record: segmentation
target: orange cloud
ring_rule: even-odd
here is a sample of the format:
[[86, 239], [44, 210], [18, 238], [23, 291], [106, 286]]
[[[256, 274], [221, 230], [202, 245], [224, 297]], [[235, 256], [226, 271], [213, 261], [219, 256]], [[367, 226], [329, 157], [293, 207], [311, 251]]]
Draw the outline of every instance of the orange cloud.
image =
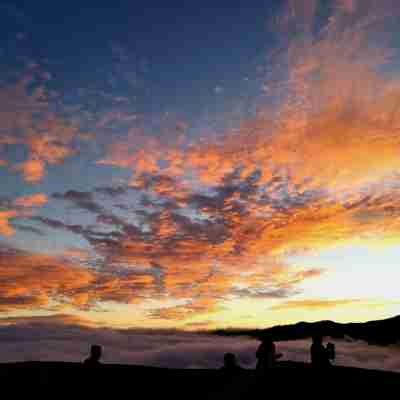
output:
[[20, 217], [31, 217], [32, 211], [28, 208], [44, 205], [47, 201], [47, 196], [42, 193], [36, 193], [36, 194], [19, 197], [14, 201], [14, 205], [18, 209], [10, 209], [0, 210], [0, 235], [7, 236], [13, 236], [15, 232], [15, 229], [11, 223], [12, 219]]
[[[256, 117], [244, 122], [238, 127], [213, 140], [204, 138], [194, 142], [171, 131], [169, 137], [177, 139], [168, 141], [149, 139], [135, 131], [129, 134], [126, 140], [112, 144], [106, 156], [99, 163], [116, 165], [132, 169], [134, 176], [131, 182], [140, 181], [142, 174], [156, 174], [175, 179], [175, 182], [184, 183], [187, 191], [194, 190], [199, 184], [212, 187], [220, 184], [225, 177], [239, 168], [243, 177], [256, 170], [260, 170], [264, 184], [270, 179], [274, 171], [284, 171], [290, 176], [292, 184], [314, 187], [323, 187], [331, 191], [340, 191], [355, 185], [361, 185], [381, 178], [400, 168], [398, 154], [400, 147], [398, 132], [400, 121], [400, 110], [396, 101], [400, 93], [400, 79], [389, 79], [381, 74], [381, 68], [391, 61], [392, 51], [383, 44], [378, 48], [371, 45], [369, 41], [370, 35], [384, 33], [385, 21], [383, 11], [386, 7], [370, 3], [358, 23], [345, 24], [346, 18], [341, 14], [335, 15], [337, 23], [329, 25], [325, 34], [320, 37], [307, 39], [303, 37], [289, 41], [285, 52], [280, 52], [275, 61], [278, 66], [287, 65], [288, 81], [271, 83], [278, 86], [277, 95], [284, 99], [276, 111], [261, 106]], [[288, 12], [294, 18], [308, 24], [316, 12], [317, 1], [289, 1]], [[349, 10], [357, 6], [355, 1], [342, 1], [343, 7]], [[179, 188], [173, 185], [170, 190], [180, 192]], [[165, 161], [163, 168], [159, 168], [159, 161]], [[281, 94], [283, 85], [286, 97]]]
[[[3, 311], [9, 311], [19, 309], [45, 308], [50, 306], [50, 300], [65, 297], [70, 297], [68, 293], [73, 293], [86, 286], [94, 280], [93, 276], [90, 272], [65, 263], [61, 264], [55, 259], [46, 255], [32, 254], [15, 251], [3, 251], [0, 261], [0, 275], [2, 282], [2, 286], [0, 290], [0, 309]], [[74, 295], [71, 301], [74, 302]]]
[[73, 123], [69, 123], [49, 110], [49, 102], [46, 91], [43, 86], [37, 86], [31, 93], [29, 87], [34, 79], [31, 70], [15, 84], [0, 88], [0, 144], [25, 145], [29, 151], [27, 161], [9, 167], [14, 170], [22, 173], [27, 182], [32, 183], [40, 181], [45, 174], [47, 165], [60, 164], [74, 152], [71, 146], [72, 139], [78, 134], [78, 129]]
[[14, 202], [16, 206], [31, 208], [30, 207], [42, 206], [47, 203], [48, 199], [46, 195], [43, 193], [35, 193], [35, 194], [19, 197]]
[[14, 210], [10, 210], [6, 211], [0, 211], [0, 235], [7, 236], [11, 236], [13, 235], [15, 231], [10, 222], [11, 219], [17, 217], [18, 213]]
[[[55, 229], [63, 229], [84, 237], [108, 267], [124, 265], [128, 271], [144, 268], [150, 275], [120, 278], [108, 275], [97, 283], [99, 296], [103, 301], [134, 302], [153, 287], [155, 296], [167, 296], [184, 303], [175, 307], [158, 311], [158, 317], [183, 318], [192, 313], [210, 312], [218, 307], [220, 301], [230, 296], [289, 297], [303, 280], [318, 276], [323, 271], [287, 265], [280, 259], [290, 252], [321, 248], [356, 239], [378, 231], [381, 236], [399, 234], [398, 215], [400, 192], [395, 183], [395, 173], [400, 167], [399, 110], [400, 80], [382, 75], [380, 71], [390, 58], [390, 52], [382, 48], [375, 48], [369, 43], [370, 29], [378, 29], [381, 16], [376, 14], [371, 25], [369, 17], [352, 26], [346, 25], [347, 16], [342, 11], [352, 12], [357, 2], [341, 1], [342, 10], [330, 23], [318, 38], [302, 37], [288, 42], [286, 52], [278, 54], [279, 68], [287, 67], [288, 82], [276, 82], [281, 103], [275, 111], [260, 106], [257, 115], [214, 139], [189, 140], [176, 131], [150, 139], [141, 130], [131, 129], [125, 139], [111, 144], [98, 164], [108, 164], [132, 170], [129, 186], [146, 197], [135, 216], [141, 222], [129, 224], [97, 204], [92, 194], [74, 192], [58, 197], [70, 200], [75, 197], [74, 206], [96, 214], [97, 222], [117, 227], [110, 235], [95, 227], [44, 219], [40, 220]], [[40, 139], [34, 135], [23, 137], [39, 163], [24, 175], [36, 182], [43, 174], [46, 165], [60, 162], [69, 155], [69, 143], [74, 134], [72, 127], [61, 144], [50, 135]], [[300, 2], [288, 1], [289, 18], [298, 19], [307, 33], [319, 6], [316, 1]], [[74, 293], [73, 302], [81, 306], [91, 304], [97, 293], [86, 288]], [[329, 307], [331, 303], [311, 303], [310, 307]], [[47, 120], [47, 132], [58, 122]], [[99, 124], [109, 124], [108, 117]], [[121, 117], [113, 113], [112, 119]], [[302, 303], [286, 303], [295, 306]]]
[[[102, 237], [75, 225], [62, 227], [83, 235], [93, 247], [97, 254], [107, 260], [108, 267], [124, 265], [129, 270], [135, 270], [138, 266], [154, 273], [155, 297], [164, 296], [186, 303], [175, 307], [155, 312], [153, 316], [186, 316], [207, 313], [217, 309], [221, 301], [232, 297], [277, 298], [287, 298], [296, 294], [298, 285], [305, 280], [319, 276], [324, 270], [284, 264], [280, 257], [293, 251], [322, 248], [368, 234], [381, 226], [391, 234], [400, 231], [400, 226], [393, 215], [399, 207], [400, 194], [398, 185], [388, 184], [383, 192], [378, 181], [376, 188], [368, 187], [368, 193], [354, 193], [341, 199], [326, 198], [325, 193], [297, 187], [290, 188], [290, 178], [276, 176], [268, 182], [269, 190], [259, 197], [257, 179], [239, 175], [238, 177], [226, 178], [214, 196], [187, 194], [183, 197], [181, 209], [192, 207], [194, 212], [201, 208], [209, 216], [202, 224], [179, 214], [179, 210], [167, 206], [147, 215], [145, 220], [148, 225], [146, 232], [128, 224], [122, 229], [125, 233], [118, 236], [118, 241], [111, 236]], [[126, 298], [126, 294], [121, 290], [122, 295], [110, 298]], [[163, 199], [169, 199], [169, 193], [163, 193]], [[57, 227], [56, 222], [49, 222], [49, 226]], [[196, 306], [204, 301], [204, 307]]]
[[[387, 222], [385, 230], [395, 232], [398, 228], [395, 221], [390, 221], [388, 207], [398, 207], [398, 190], [389, 188], [385, 207], [379, 204], [378, 195], [366, 205], [362, 202], [363, 194], [370, 192], [372, 183], [384, 185], [400, 167], [399, 150], [400, 109], [397, 100], [400, 94], [400, 80], [383, 77], [379, 69], [390, 60], [390, 51], [383, 46], [378, 49], [370, 45], [368, 38], [383, 26], [384, 20], [379, 6], [377, 11], [362, 18], [358, 24], [346, 25], [342, 14], [334, 15], [338, 23], [327, 26], [326, 34], [314, 40], [303, 38], [289, 42], [286, 53], [279, 55], [280, 65], [287, 65], [289, 81], [285, 83], [287, 97], [275, 113], [261, 108], [256, 117], [242, 123], [237, 129], [227, 132], [216, 140], [201, 139], [194, 143], [184, 139], [168, 144], [131, 133], [126, 140], [113, 145], [105, 158], [101, 162], [132, 169], [133, 175], [130, 184], [157, 195], [164, 199], [179, 200], [182, 207], [196, 201], [195, 211], [213, 219], [213, 227], [221, 220], [219, 235], [227, 237], [217, 243], [188, 239], [173, 241], [173, 252], [178, 253], [187, 251], [196, 254], [210, 254], [210, 260], [234, 258], [248, 260], [255, 254], [278, 255], [290, 250], [328, 246], [335, 242], [348, 240], [357, 235], [364, 235]], [[152, 226], [156, 237], [165, 241], [179, 235], [183, 228], [164, 210]], [[309, 21], [315, 12], [316, 2], [289, 2], [294, 17]], [[226, 194], [212, 197], [199, 195], [199, 187]], [[149, 257], [158, 255], [164, 251], [156, 245], [150, 247]], [[359, 215], [361, 207], [368, 207], [369, 221]], [[157, 176], [157, 184], [145, 184], [148, 176]], [[342, 5], [348, 9], [356, 7], [356, 3], [345, 1]], [[383, 219], [373, 218], [375, 208]], [[246, 192], [238, 187], [247, 184]], [[362, 203], [356, 206], [358, 194]], [[365, 10], [373, 9], [371, 2]], [[127, 243], [126, 250], [134, 247]]]
[[26, 161], [21, 163], [20, 163], [14, 167], [15, 170], [22, 173], [27, 183], [33, 183], [37, 182], [41, 180], [45, 174], [45, 164], [42, 160], [34, 159], [30, 159]]
[[[85, 237], [99, 256], [106, 260], [109, 268], [124, 265], [128, 271], [139, 267], [153, 273], [153, 284], [149, 282], [139, 290], [139, 297], [144, 287], [155, 286], [154, 297], [159, 298], [167, 297], [185, 303], [174, 307], [155, 311], [152, 317], [187, 318], [219, 309], [221, 302], [232, 297], [239, 298], [282, 299], [298, 294], [298, 287], [304, 280], [318, 277], [324, 270], [285, 264], [280, 258], [291, 252], [322, 248], [361, 237], [379, 229], [382, 237], [387, 234], [394, 235], [400, 231], [397, 215], [399, 207], [400, 191], [396, 176], [386, 181], [384, 191], [379, 181], [365, 192], [348, 193], [342, 198], [327, 197], [325, 190], [313, 190], [291, 182], [290, 177], [277, 175], [267, 182], [268, 190], [264, 190], [264, 183], [257, 174], [246, 175], [240, 174], [225, 177], [212, 196], [185, 192], [182, 198], [182, 205], [170, 207], [167, 200], [171, 200], [169, 192], [163, 192], [161, 198], [166, 206], [159, 205], [153, 212], [137, 215], [144, 216], [145, 232], [137, 226], [115, 222], [123, 232], [115, 239], [112, 233], [108, 236], [76, 225], [61, 225], [48, 220], [49, 226], [70, 230]], [[196, 214], [200, 210], [208, 216], [202, 223], [182, 215], [180, 211]], [[125, 299], [129, 291], [108, 298]], [[114, 287], [111, 280], [105, 287]], [[143, 183], [144, 190], [152, 186]], [[100, 213], [99, 207], [90, 207]]]
[[55, 311], [67, 308], [89, 309], [104, 302], [135, 303], [145, 296], [149, 296], [154, 290], [154, 276], [131, 272], [121, 275], [105, 272], [100, 272], [86, 268], [65, 259], [38, 253], [33, 253], [17, 250], [10, 248], [0, 247], [0, 279], [2, 283], [0, 290], [0, 311], [31, 310], [40, 310]]

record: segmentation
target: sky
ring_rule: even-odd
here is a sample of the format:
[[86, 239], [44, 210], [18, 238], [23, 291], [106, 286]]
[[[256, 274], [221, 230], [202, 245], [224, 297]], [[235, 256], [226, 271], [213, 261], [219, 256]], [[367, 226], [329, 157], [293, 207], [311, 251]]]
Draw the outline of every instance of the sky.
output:
[[0, 325], [11, 330], [38, 321], [72, 322], [79, 328], [208, 330], [233, 327], [261, 328], [301, 321], [334, 320], [340, 322], [382, 319], [400, 314], [399, 278], [400, 234], [400, 106], [399, 9], [394, 0], [253, 0], [250, 6], [241, 1], [166, 1], [75, 2], [42, 2], [2, 1], [0, 12]]

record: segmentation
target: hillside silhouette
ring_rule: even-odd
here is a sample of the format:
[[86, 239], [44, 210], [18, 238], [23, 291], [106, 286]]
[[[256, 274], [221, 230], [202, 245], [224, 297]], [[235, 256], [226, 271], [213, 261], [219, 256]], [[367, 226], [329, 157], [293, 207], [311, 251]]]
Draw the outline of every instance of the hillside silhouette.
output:
[[215, 399], [224, 400], [269, 398], [272, 394], [284, 399], [292, 399], [306, 396], [306, 398], [320, 398], [326, 393], [337, 398], [359, 397], [364, 394], [378, 394], [400, 389], [400, 374], [389, 372], [342, 367], [333, 367], [323, 372], [314, 370], [309, 364], [283, 361], [277, 363], [277, 367], [261, 375], [254, 370], [238, 370], [230, 374], [222, 370], [168, 369], [151, 367], [108, 364], [92, 369], [86, 367], [81, 363], [41, 362], [29, 362], [10, 364], [0, 364], [0, 381], [2, 385], [3, 393], [25, 394], [32, 398], [56, 398], [60, 397], [93, 398], [97, 397], [115, 399], [121, 398], [172, 399]]
[[363, 323], [339, 323], [331, 321], [322, 321], [310, 323], [306, 322], [300, 322], [295, 324], [285, 325], [264, 329], [256, 329], [250, 330], [242, 329], [218, 330], [214, 333], [221, 336], [246, 336], [262, 339], [268, 337], [275, 341], [281, 341], [305, 339], [310, 338], [316, 335], [328, 336], [334, 338], [342, 338], [349, 337], [356, 340], [362, 340], [370, 344], [385, 346], [396, 343], [400, 341], [400, 315], [383, 320], [371, 321]]

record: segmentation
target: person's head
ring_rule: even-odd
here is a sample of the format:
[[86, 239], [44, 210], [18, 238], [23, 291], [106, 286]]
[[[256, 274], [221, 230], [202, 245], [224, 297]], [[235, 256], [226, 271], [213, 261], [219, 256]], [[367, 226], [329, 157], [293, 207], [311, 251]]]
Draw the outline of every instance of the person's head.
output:
[[99, 345], [92, 345], [90, 351], [90, 356], [92, 360], [99, 361], [101, 357], [102, 353], [102, 347]]
[[236, 365], [236, 356], [232, 353], [225, 353], [224, 356], [224, 367], [226, 368], [235, 367]]
[[274, 343], [273, 342], [272, 338], [269, 336], [267, 336], [263, 338], [262, 343], [264, 347], [268, 348], [272, 347]]
[[315, 335], [314, 335], [312, 339], [313, 343], [313, 344], [320, 345], [321, 345], [323, 340], [322, 341], [322, 336], [318, 334], [317, 334]]

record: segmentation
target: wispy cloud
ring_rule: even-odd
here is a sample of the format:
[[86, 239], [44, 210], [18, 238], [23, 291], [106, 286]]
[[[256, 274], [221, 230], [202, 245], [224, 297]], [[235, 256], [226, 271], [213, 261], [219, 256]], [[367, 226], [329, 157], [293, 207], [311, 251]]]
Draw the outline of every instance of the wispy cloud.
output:
[[280, 310], [297, 308], [306, 310], [315, 309], [313, 308], [323, 309], [334, 308], [339, 306], [348, 305], [352, 305], [363, 302], [361, 299], [350, 299], [328, 300], [324, 299], [316, 300], [314, 299], [310, 300], [304, 299], [306, 300], [290, 300], [286, 302], [273, 306], [270, 309], [278, 311]]

